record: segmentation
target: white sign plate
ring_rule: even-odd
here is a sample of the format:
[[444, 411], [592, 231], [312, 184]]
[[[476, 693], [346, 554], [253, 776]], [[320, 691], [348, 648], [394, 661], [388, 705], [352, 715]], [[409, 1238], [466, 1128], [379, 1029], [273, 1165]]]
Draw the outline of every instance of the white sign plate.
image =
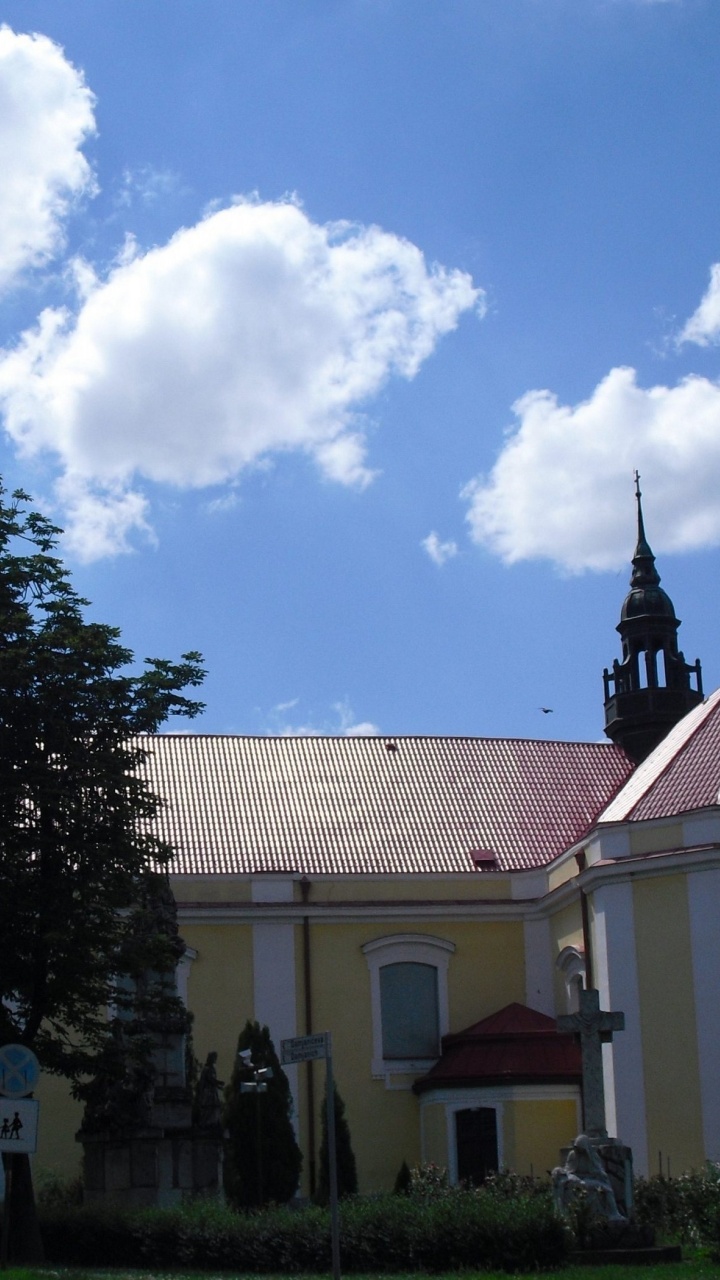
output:
[[304, 1061], [328, 1058], [330, 1052], [328, 1032], [311, 1035], [281, 1040], [281, 1061], [283, 1065], [298, 1063]]
[[0, 1103], [0, 1151], [5, 1153], [24, 1154], [31, 1154], [36, 1151], [39, 1104], [37, 1100], [18, 1100], [2, 1099]]
[[0, 1093], [6, 1097], [18, 1099], [24, 1097], [33, 1091], [38, 1082], [40, 1071], [38, 1060], [34, 1053], [24, 1045], [10, 1044], [0, 1047]]

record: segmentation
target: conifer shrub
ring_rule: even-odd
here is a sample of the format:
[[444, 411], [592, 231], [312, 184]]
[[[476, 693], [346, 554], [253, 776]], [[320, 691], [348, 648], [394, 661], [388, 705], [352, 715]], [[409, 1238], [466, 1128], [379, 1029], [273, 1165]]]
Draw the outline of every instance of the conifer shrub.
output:
[[[334, 1085], [334, 1111], [338, 1198], [343, 1198], [358, 1193], [358, 1184], [356, 1162], [352, 1146], [350, 1131], [345, 1112], [345, 1103]], [[317, 1194], [316, 1198], [318, 1203], [324, 1205], [328, 1204], [330, 1196], [329, 1175], [329, 1153], [327, 1123], [327, 1091], [323, 1099], [321, 1140], [319, 1152], [319, 1173]]]
[[[248, 1020], [238, 1040], [238, 1052], [250, 1050], [253, 1067], [248, 1067], [238, 1055], [226, 1092], [224, 1122], [229, 1135], [226, 1146], [224, 1168], [225, 1191], [230, 1203], [239, 1208], [251, 1208], [270, 1203], [284, 1204], [292, 1198], [298, 1188], [302, 1159], [292, 1124], [293, 1103], [289, 1082], [281, 1066], [267, 1027]], [[272, 1076], [267, 1082], [267, 1092], [242, 1092], [241, 1084], [254, 1082], [254, 1070], [271, 1068]]]

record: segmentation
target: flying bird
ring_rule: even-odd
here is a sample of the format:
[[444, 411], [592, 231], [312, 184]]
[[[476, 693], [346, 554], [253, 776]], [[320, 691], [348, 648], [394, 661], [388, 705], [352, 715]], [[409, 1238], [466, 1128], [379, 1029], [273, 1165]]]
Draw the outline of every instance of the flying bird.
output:
[[538, 708], [545, 714], [553, 713], [554, 709], [548, 707], [542, 706]]

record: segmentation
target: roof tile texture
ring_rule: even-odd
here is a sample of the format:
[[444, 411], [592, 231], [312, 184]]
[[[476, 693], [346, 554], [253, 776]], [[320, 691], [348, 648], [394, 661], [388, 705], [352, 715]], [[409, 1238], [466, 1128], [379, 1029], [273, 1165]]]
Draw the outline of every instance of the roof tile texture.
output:
[[473, 872], [473, 850], [491, 851], [501, 872], [543, 866], [582, 836], [633, 769], [621, 750], [609, 744], [497, 739], [430, 737], [307, 737], [301, 738], [218, 736], [183, 734], [141, 739], [148, 756], [144, 772], [154, 791], [167, 801], [158, 818], [158, 833], [178, 852], [172, 868], [181, 874], [234, 874], [287, 871], [311, 875]]
[[515, 1002], [464, 1031], [443, 1037], [442, 1055], [426, 1076], [415, 1084], [416, 1092], [423, 1092], [433, 1088], [477, 1084], [524, 1082], [547, 1083], [581, 1083], [581, 1054], [579, 1042], [572, 1034], [558, 1032], [555, 1020]]
[[611, 822], [668, 818], [718, 804], [718, 794], [720, 790], [720, 690], [686, 715], [637, 769], [632, 777], [600, 816], [601, 822]]

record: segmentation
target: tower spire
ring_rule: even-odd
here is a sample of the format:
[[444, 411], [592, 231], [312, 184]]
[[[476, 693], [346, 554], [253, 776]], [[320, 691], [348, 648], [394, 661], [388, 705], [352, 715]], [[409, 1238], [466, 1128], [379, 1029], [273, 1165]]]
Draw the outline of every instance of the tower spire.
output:
[[642, 505], [642, 494], [640, 488], [640, 476], [637, 469], [634, 473], [636, 499], [637, 503], [637, 523], [638, 527], [637, 544], [632, 561], [633, 569], [631, 579], [631, 586], [635, 587], [652, 586], [658, 586], [661, 580], [655, 565], [655, 558], [647, 540], [645, 533]]
[[[612, 671], [604, 670], [606, 734], [638, 762], [649, 754], [674, 724], [703, 698], [700, 661], [690, 666], [678, 648], [677, 633], [680, 624], [669, 596], [659, 585], [661, 581], [645, 531], [639, 473], [634, 471], [637, 508], [637, 544], [632, 560], [630, 590], [623, 603], [618, 631], [622, 640], [622, 661], [614, 661]], [[690, 682], [695, 676], [695, 688]]]

